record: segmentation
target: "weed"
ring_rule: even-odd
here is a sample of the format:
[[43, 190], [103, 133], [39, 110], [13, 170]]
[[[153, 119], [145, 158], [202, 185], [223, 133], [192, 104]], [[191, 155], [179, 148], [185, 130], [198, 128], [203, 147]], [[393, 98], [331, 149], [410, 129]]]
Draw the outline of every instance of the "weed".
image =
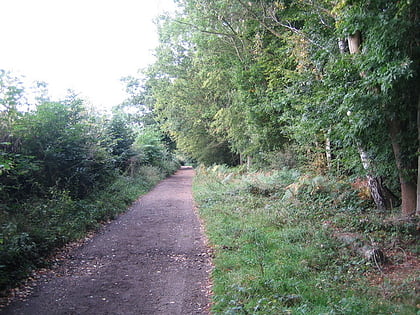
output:
[[[378, 242], [394, 237], [414, 241], [412, 223], [391, 224], [383, 218], [361, 206], [351, 186], [344, 181], [321, 177], [302, 176], [298, 171], [289, 170], [260, 173], [241, 173], [224, 168], [214, 167], [199, 170], [193, 186], [195, 199], [198, 204], [200, 213], [205, 222], [210, 241], [215, 250], [213, 278], [214, 303], [213, 313], [220, 314], [415, 314], [416, 309], [414, 300], [398, 300], [399, 295], [412, 296], [407, 293], [394, 294], [394, 300], [385, 299], [380, 289], [369, 284], [365, 274], [376, 271], [376, 266], [355, 253], [333, 237], [334, 228], [366, 234], [366, 238]], [[283, 199], [292, 183], [297, 183], [296, 193]], [[406, 290], [414, 283], [409, 281], [389, 290]]]

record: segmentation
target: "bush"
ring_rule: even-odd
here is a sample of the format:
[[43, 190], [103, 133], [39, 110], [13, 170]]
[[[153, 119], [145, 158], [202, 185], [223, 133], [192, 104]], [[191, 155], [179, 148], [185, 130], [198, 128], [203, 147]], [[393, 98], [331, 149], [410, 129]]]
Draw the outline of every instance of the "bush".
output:
[[67, 191], [55, 188], [51, 189], [47, 198], [33, 198], [22, 203], [9, 206], [1, 211], [0, 220], [0, 291], [5, 290], [27, 275], [30, 270], [46, 263], [45, 258], [52, 250], [65, 244], [83, 237], [86, 233], [99, 227], [102, 223], [114, 218], [126, 210], [127, 206], [152, 187], [160, 180], [166, 176], [166, 172], [162, 172], [159, 168], [151, 166], [142, 166], [134, 177], [128, 176], [119, 176], [110, 184], [94, 191], [84, 199], [76, 199]]
[[[179, 166], [168, 148], [168, 144], [158, 131], [157, 126], [147, 128], [139, 135], [134, 146], [133, 120], [126, 113], [116, 112], [110, 120], [98, 115], [84, 105], [84, 101], [74, 95], [70, 95], [64, 100], [57, 102], [39, 98], [37, 105], [25, 103], [24, 92], [17, 79], [9, 78], [6, 73], [0, 70], [0, 176], [0, 290], [7, 288], [26, 275], [28, 270], [45, 262], [45, 258], [53, 249], [80, 238], [87, 232], [96, 228], [125, 210], [127, 206], [141, 194], [151, 188], [156, 182], [175, 171]], [[25, 111], [18, 110], [25, 104]]]

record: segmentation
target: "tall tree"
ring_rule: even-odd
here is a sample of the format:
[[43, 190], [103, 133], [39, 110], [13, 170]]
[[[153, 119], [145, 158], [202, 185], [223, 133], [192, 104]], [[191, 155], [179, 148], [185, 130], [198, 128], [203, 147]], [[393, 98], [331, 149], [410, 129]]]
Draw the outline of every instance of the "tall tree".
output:
[[[412, 170], [416, 168], [415, 155], [418, 149], [418, 140], [415, 136], [417, 123], [416, 119], [418, 91], [415, 87], [419, 85], [419, 50], [418, 46], [419, 32], [415, 26], [418, 22], [418, 14], [419, 4], [415, 2], [376, 0], [367, 2], [361, 1], [354, 1], [341, 4], [339, 26], [343, 33], [354, 34], [352, 42], [362, 51], [355, 60], [361, 74], [361, 82], [363, 86], [370, 112], [377, 115], [379, 121], [383, 122], [382, 133], [387, 135], [391, 143], [394, 155], [395, 167], [399, 175], [402, 204], [402, 211], [406, 216], [414, 213], [416, 206], [416, 192], [415, 175]], [[380, 149], [380, 143], [376, 143], [377, 148]], [[376, 135], [381, 129], [377, 127]], [[375, 131], [367, 133], [373, 135]], [[389, 127], [384, 129], [384, 125]]]
[[157, 52], [158, 60], [149, 70], [148, 81], [155, 102], [154, 111], [159, 119], [181, 148], [203, 161], [201, 154], [214, 155], [222, 147], [243, 156], [252, 156], [264, 151], [277, 150], [287, 141], [296, 143], [309, 162], [315, 156], [323, 156], [322, 163], [329, 166], [336, 165], [344, 172], [360, 176], [367, 172], [379, 188], [376, 200], [379, 209], [390, 207], [382, 182], [394, 188], [400, 184], [403, 214], [412, 214], [416, 204], [416, 178], [418, 145], [416, 116], [419, 93], [419, 56], [418, 3], [409, 1], [373, 0], [332, 1], [328, 0], [301, 1], [179, 0], [180, 13], [173, 18], [166, 17], [161, 20], [161, 44]]

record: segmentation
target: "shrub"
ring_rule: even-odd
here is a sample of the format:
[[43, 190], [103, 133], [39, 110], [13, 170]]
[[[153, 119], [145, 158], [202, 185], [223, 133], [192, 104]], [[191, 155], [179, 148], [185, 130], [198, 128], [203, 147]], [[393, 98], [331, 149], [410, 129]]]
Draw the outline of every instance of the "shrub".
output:
[[69, 192], [55, 188], [51, 188], [47, 198], [32, 198], [22, 203], [9, 206], [1, 211], [0, 222], [0, 292], [13, 285], [28, 274], [32, 268], [46, 264], [45, 258], [54, 249], [63, 245], [70, 241], [76, 240], [84, 236], [87, 232], [98, 228], [102, 223], [114, 218], [126, 210], [128, 205], [152, 187], [160, 180], [165, 177], [167, 173], [162, 173], [159, 168], [151, 166], [142, 166], [134, 177], [121, 175], [108, 185], [97, 189], [83, 199], [74, 198]]

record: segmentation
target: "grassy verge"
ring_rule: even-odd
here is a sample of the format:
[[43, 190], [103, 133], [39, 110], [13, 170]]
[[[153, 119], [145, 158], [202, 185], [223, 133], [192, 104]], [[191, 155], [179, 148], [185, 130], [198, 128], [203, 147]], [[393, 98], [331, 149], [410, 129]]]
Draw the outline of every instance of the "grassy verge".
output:
[[127, 206], [150, 189], [160, 180], [167, 175], [157, 168], [149, 166], [140, 167], [138, 174], [134, 177], [124, 176], [118, 176], [112, 184], [96, 191], [83, 200], [72, 199], [67, 192], [51, 190], [50, 199], [32, 199], [20, 204], [8, 205], [6, 209], [1, 209], [0, 214], [0, 292], [6, 293], [6, 289], [15, 285], [28, 274], [31, 269], [43, 266], [48, 263], [45, 259], [54, 249], [60, 247], [69, 242], [82, 238], [87, 232], [97, 229], [103, 223], [114, 218], [119, 214], [127, 210]]
[[385, 273], [383, 267], [378, 268], [373, 262], [360, 257], [350, 248], [335, 239], [333, 235], [336, 230], [359, 233], [384, 246], [393, 242], [388, 249], [387, 253], [398, 247], [403, 254], [399, 255], [396, 250], [389, 264], [405, 263], [404, 257], [409, 253], [416, 256], [415, 224], [408, 222], [397, 224], [366, 209], [366, 202], [358, 200], [357, 195], [346, 182], [331, 181], [321, 177], [302, 176], [296, 171], [284, 171], [267, 174], [242, 174], [219, 166], [212, 169], [199, 169], [194, 184], [194, 195], [199, 207], [200, 214], [205, 222], [208, 236], [215, 253], [213, 277], [214, 304], [213, 309], [214, 314], [416, 314], [418, 301], [418, 273], [412, 270], [397, 282]]

